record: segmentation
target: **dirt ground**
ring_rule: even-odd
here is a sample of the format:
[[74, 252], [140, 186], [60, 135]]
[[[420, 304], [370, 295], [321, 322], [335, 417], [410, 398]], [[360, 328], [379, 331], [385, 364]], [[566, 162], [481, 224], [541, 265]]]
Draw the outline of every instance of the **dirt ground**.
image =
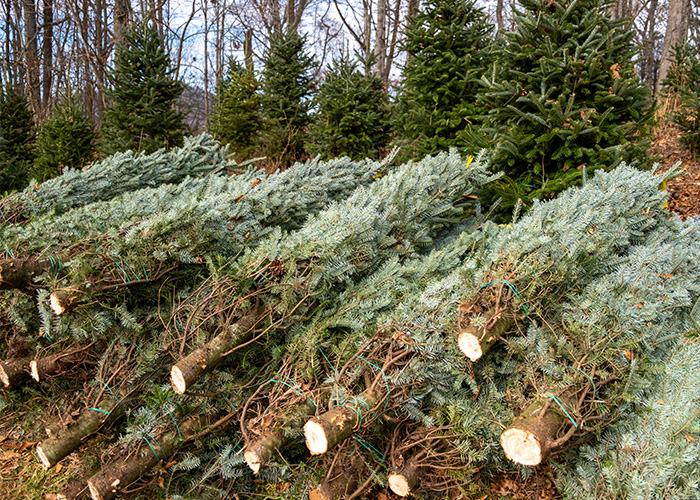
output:
[[700, 214], [700, 164], [695, 156], [683, 148], [680, 142], [681, 132], [669, 122], [657, 127], [650, 154], [658, 156], [664, 169], [672, 167], [676, 162], [681, 161], [681, 171], [685, 174], [670, 181], [667, 187], [669, 194], [669, 209], [677, 213], [684, 219], [688, 217]]

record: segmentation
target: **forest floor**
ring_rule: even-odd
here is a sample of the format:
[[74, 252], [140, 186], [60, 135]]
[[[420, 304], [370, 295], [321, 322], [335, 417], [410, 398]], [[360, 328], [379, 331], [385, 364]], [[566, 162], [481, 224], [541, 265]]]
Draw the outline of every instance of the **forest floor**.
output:
[[[33, 389], [21, 394], [0, 393], [0, 500], [10, 499], [17, 500], [23, 499], [54, 500], [56, 492], [69, 482], [71, 478], [80, 477], [95, 471], [99, 464], [98, 451], [101, 443], [106, 443], [115, 437], [110, 431], [97, 435], [84, 444], [80, 452], [71, 456], [49, 471], [45, 471], [39, 464], [34, 451], [37, 441], [43, 439], [43, 429], [47, 418], [42, 389]], [[676, 212], [683, 218], [700, 214], [700, 164], [693, 154], [684, 149], [680, 141], [681, 133], [673, 125], [666, 123], [656, 128], [650, 153], [658, 157], [664, 171], [680, 160], [682, 174], [668, 183], [669, 209]], [[517, 474], [503, 474], [478, 480], [477, 493], [469, 500], [556, 500], [561, 498], [552, 479], [553, 471], [545, 465], [534, 469], [532, 474], [525, 480]], [[68, 400], [57, 403], [50, 413], [49, 419], [58, 418], [61, 413], [59, 407], [69, 405]], [[168, 498], [168, 494], [159, 493], [157, 488], [148, 495], [152, 498]], [[385, 495], [379, 498], [397, 499], [400, 497]], [[453, 499], [466, 500], [457, 496]]]
[[684, 219], [691, 216], [700, 214], [700, 164], [694, 154], [685, 149], [680, 141], [682, 134], [673, 124], [666, 122], [656, 128], [650, 151], [652, 155], [657, 156], [664, 170], [670, 168], [680, 160], [682, 175], [670, 181], [667, 186], [669, 194], [669, 209], [677, 213]]

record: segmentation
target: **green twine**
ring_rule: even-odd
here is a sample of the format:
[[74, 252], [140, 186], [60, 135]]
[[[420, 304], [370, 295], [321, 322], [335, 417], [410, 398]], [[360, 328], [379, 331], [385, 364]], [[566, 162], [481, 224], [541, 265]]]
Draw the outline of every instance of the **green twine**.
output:
[[11, 250], [6, 246], [4, 247], [7, 252], [10, 256], [12, 258], [14, 258], [14, 256]]
[[603, 413], [603, 421], [604, 419], [605, 409], [601, 401], [600, 402], [601, 399], [597, 391], [597, 388], [594, 382], [590, 376], [577, 367], [577, 370], [581, 372], [591, 383], [593, 387], [600, 406]]
[[347, 408], [355, 413], [358, 417], [358, 424], [361, 425], [363, 420], [362, 412], [360, 408], [351, 406], [345, 406], [345, 408]]
[[7, 223], [7, 220], [4, 214], [4, 213], [0, 207], [0, 215], [2, 215], [4, 222]]
[[103, 413], [109, 416], [111, 415], [111, 412], [103, 410], [99, 408], [97, 408], [91, 407], [87, 409]]
[[546, 395], [546, 397], [553, 399], [564, 413], [568, 419], [572, 422], [575, 427], [578, 428], [577, 424], [569, 414], [564, 407], [564, 406], [555, 395]]
[[370, 443], [356, 435], [353, 435], [353, 439], [355, 439], [358, 443], [371, 452], [375, 452], [379, 461], [383, 464], [385, 464], [384, 457], [385, 455], [382, 453]]
[[181, 439], [182, 437], [182, 436], [178, 425], [175, 419], [172, 415], [170, 410], [166, 408], [167, 413], [175, 425], [178, 433], [178, 435]]
[[163, 461], [167, 462], [167, 456], [164, 451], [163, 448], [158, 442], [151, 434], [146, 432], [145, 434], [148, 436], [156, 443], [163, 453], [165, 459], [161, 459], [155, 451], [151, 444], [146, 437], [147, 436], [142, 436], [142, 437], [146, 442], [156, 458], [157, 458], [159, 462]]
[[113, 396], [118, 404], [120, 404], [120, 402], [116, 395], [115, 395], [113, 391], [109, 385], [105, 382], [100, 379], [97, 380], [104, 385]]
[[51, 262], [52, 270], [56, 272], [57, 274], [60, 273], [60, 272], [62, 268], [62, 264], [59, 256], [56, 252], [55, 254], [55, 258], [51, 255], [49, 255], [49, 259]]
[[479, 287], [479, 289], [485, 288], [489, 286], [493, 285], [497, 283], [502, 283], [509, 287], [514, 294], [522, 301], [522, 306], [527, 316], [529, 316], [529, 311], [526, 305], [526, 301], [523, 298], [518, 291], [509, 281], [501, 279], [502, 280], [493, 281]]
[[306, 396], [308, 401], [316, 410], [317, 406], [311, 397], [305, 395], [305, 393], [293, 380], [289, 379], [295, 385], [300, 388], [298, 389], [294, 387], [288, 383], [280, 380], [273, 379], [269, 379], [268, 382], [280, 383], [288, 387], [301, 396]]
[[356, 357], [367, 363], [381, 372], [383, 378], [387, 389], [387, 396], [385, 402], [385, 406], [384, 411], [386, 411], [388, 404], [390, 392], [390, 390], [387, 378], [385, 373], [383, 369], [371, 362], [360, 356], [356, 354], [355, 357]]
[[318, 348], [324, 358], [328, 363], [331, 368], [333, 369], [336, 375], [336, 377], [338, 376], [338, 372], [336, 369], [327, 357], [323, 351], [320, 346]]

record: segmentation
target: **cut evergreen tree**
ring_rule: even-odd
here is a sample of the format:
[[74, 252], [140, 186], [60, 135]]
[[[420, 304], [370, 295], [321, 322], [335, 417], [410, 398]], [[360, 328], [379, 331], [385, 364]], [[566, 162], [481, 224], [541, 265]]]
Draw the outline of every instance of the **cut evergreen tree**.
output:
[[479, 101], [489, 109], [482, 132], [493, 151], [492, 166], [506, 173], [497, 193], [504, 198], [506, 207], [513, 206], [520, 197], [527, 204], [533, 198], [553, 195], [581, 181], [584, 167], [589, 173], [599, 168], [611, 169], [621, 161], [634, 162], [640, 167], [648, 166], [646, 154], [648, 130], [653, 118], [653, 107], [649, 90], [637, 79], [634, 64], [635, 49], [632, 45], [633, 31], [621, 20], [611, 21], [601, 0], [576, 0], [569, 2], [558, 0], [524, 0], [515, 11], [515, 32], [504, 32], [504, 41], [494, 52], [494, 70], [483, 78], [484, 87]]
[[261, 141], [261, 150], [269, 159], [274, 167], [288, 167], [292, 162], [303, 160], [306, 154], [307, 130], [310, 121], [309, 112], [312, 93], [312, 82], [311, 72], [315, 64], [313, 57], [305, 51], [305, 38], [293, 30], [282, 30], [274, 33], [270, 40], [270, 46], [265, 56], [262, 86], [263, 93], [261, 102], [264, 120]]
[[33, 117], [29, 105], [28, 99], [15, 88], [8, 86], [0, 86], [0, 194], [22, 189], [28, 184], [27, 173], [33, 162], [35, 156], [34, 145], [35, 138]]
[[401, 134], [407, 143], [405, 147], [411, 155], [419, 157], [426, 154], [434, 154], [453, 146], [464, 146], [465, 142], [460, 133], [477, 122], [477, 118], [483, 111], [477, 101], [477, 95], [481, 88], [480, 80], [487, 70], [493, 29], [486, 13], [472, 0], [431, 0], [421, 5], [415, 17], [409, 18], [403, 48], [410, 57], [403, 71], [404, 83], [399, 105]]
[[167, 152], [159, 151], [151, 154], [127, 152], [118, 153], [92, 165], [84, 170], [68, 169], [60, 176], [35, 186], [29, 186], [23, 191], [0, 199], [0, 226], [27, 222], [37, 216], [61, 214], [74, 208], [105, 200], [110, 200], [130, 191], [181, 181], [189, 176], [201, 176], [220, 171], [227, 166], [225, 151], [221, 151], [219, 144], [206, 134], [198, 136], [186, 138], [183, 146]]
[[231, 57], [226, 75], [217, 86], [216, 102], [214, 112], [211, 117], [210, 129], [213, 135], [224, 144], [228, 144], [231, 150], [238, 159], [248, 158], [257, 146], [258, 138], [262, 121], [260, 111], [260, 97], [258, 93], [258, 83], [253, 72], [244, 67], [236, 60]]
[[309, 152], [326, 158], [344, 155], [358, 159], [367, 157], [376, 158], [387, 145], [389, 138], [389, 125], [390, 107], [381, 80], [372, 74], [366, 75], [360, 72], [355, 61], [351, 60], [348, 54], [344, 53], [334, 61], [328, 70], [315, 98], [315, 106], [317, 110], [310, 128], [310, 137]]
[[37, 156], [33, 167], [29, 172], [29, 177], [39, 182], [55, 177], [61, 174], [64, 168], [80, 169], [91, 160], [95, 150], [95, 132], [92, 122], [84, 115], [78, 95], [69, 91], [54, 108], [50, 117], [40, 124], [37, 140]]
[[134, 23], [122, 33], [123, 43], [117, 45], [113, 69], [110, 73], [111, 88], [104, 90], [109, 103], [105, 109], [105, 117], [100, 133], [99, 149], [103, 156], [129, 150], [136, 152], [152, 153], [161, 148], [167, 149], [182, 145], [185, 129], [182, 115], [176, 110], [175, 105], [183, 90], [182, 84], [173, 79], [174, 73], [169, 56], [165, 50], [164, 41], [153, 24], [145, 20]]

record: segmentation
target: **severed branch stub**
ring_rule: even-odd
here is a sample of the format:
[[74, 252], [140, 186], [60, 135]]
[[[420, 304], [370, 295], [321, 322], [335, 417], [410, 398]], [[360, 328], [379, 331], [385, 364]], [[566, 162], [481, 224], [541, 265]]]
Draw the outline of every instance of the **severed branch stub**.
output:
[[304, 423], [315, 411], [314, 407], [310, 404], [304, 404], [299, 406], [295, 416], [283, 423], [275, 429], [266, 432], [255, 441], [246, 447], [244, 454], [245, 462], [256, 475], [264, 464], [268, 462], [275, 452], [282, 448], [291, 441], [292, 437], [290, 430], [301, 430]]
[[488, 350], [493, 345], [498, 341], [501, 336], [510, 330], [515, 322], [515, 317], [509, 310], [501, 310], [497, 313], [493, 308], [483, 315], [487, 318], [483, 325], [476, 326], [473, 321], [458, 334], [458, 344], [461, 351], [472, 361], [476, 361], [482, 357]]
[[500, 442], [507, 458], [519, 464], [533, 466], [539, 464], [550, 450], [556, 447], [557, 435], [568, 420], [559, 411], [547, 402], [540, 400], [536, 400], [522, 412], [501, 435]]
[[30, 379], [29, 378], [29, 358], [14, 358], [0, 362], [0, 381], [5, 388], [19, 385]]
[[198, 348], [172, 367], [171, 372], [171, 382], [176, 394], [184, 394], [190, 386], [197, 382], [200, 378], [218, 365], [225, 357], [230, 350], [252, 338], [254, 327], [258, 320], [257, 311], [254, 309], [228, 328], [225, 332], [217, 336], [204, 346]]
[[335, 407], [323, 414], [312, 418], [305, 423], [304, 430], [307, 447], [312, 455], [319, 455], [325, 453], [336, 445], [350, 436], [356, 428], [362, 424], [362, 415], [369, 413], [379, 400], [379, 395], [374, 389], [367, 389], [358, 396], [350, 399], [345, 405]]
[[402, 497], [408, 496], [419, 483], [419, 470], [416, 459], [409, 459], [408, 461], [400, 470], [390, 473], [388, 477], [388, 484], [392, 492]]

